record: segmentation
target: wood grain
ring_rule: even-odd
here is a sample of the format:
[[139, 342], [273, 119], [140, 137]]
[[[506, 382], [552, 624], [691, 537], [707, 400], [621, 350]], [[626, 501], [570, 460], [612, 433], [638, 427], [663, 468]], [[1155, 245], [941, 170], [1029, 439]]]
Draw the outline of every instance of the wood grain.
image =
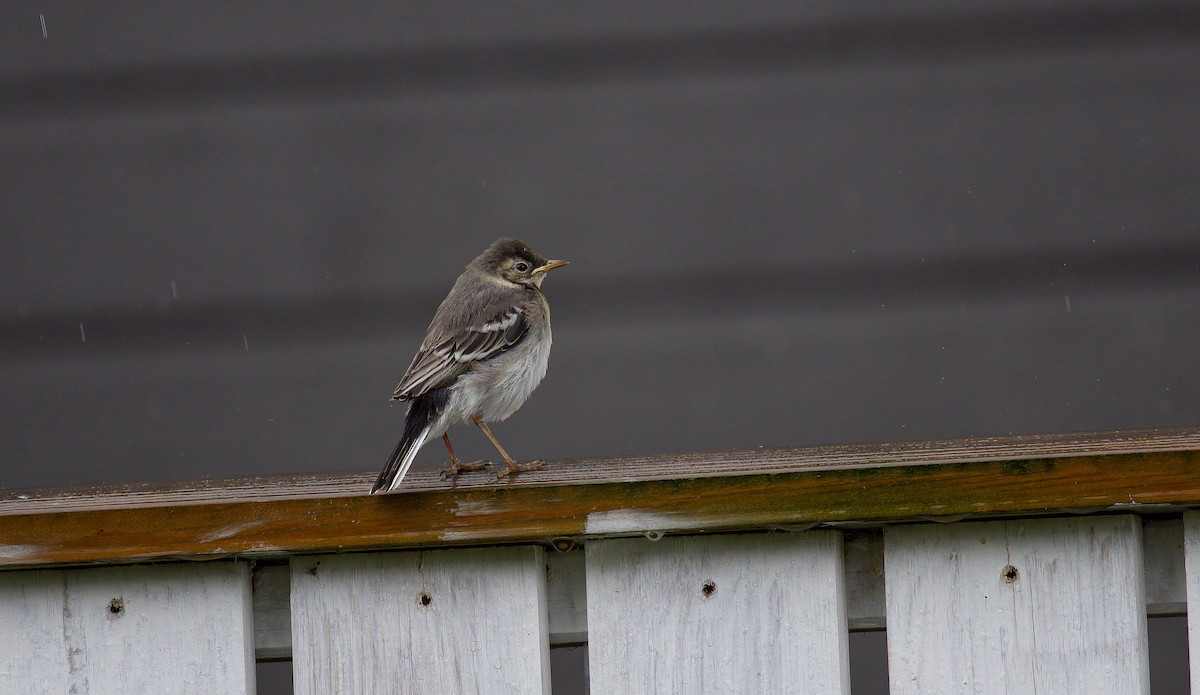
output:
[[550, 692], [545, 556], [542, 547], [522, 547], [294, 557], [291, 562], [291, 599], [294, 682], [297, 695], [334, 693], [411, 694], [472, 693], [521, 695]]
[[74, 570], [42, 570], [0, 573], [0, 619], [6, 627], [0, 634], [0, 693], [164, 693], [193, 694], [254, 692], [254, 663], [249, 562], [215, 562], [198, 565], [190, 563], [151, 567], [121, 567]]
[[594, 637], [589, 643], [590, 687], [594, 693], [798, 693], [849, 695], [850, 683], [841, 533], [833, 531], [812, 531], [792, 534], [753, 534], [661, 539], [616, 539], [591, 542], [586, 545], [588, 624]]
[[1200, 430], [1172, 430], [1011, 437], [913, 443], [774, 449], [548, 462], [546, 469], [497, 483], [483, 475], [465, 476], [454, 485], [429, 474], [412, 475], [399, 495], [366, 496], [374, 473], [269, 477], [181, 484], [3, 492], [0, 496], [0, 566], [130, 562], [182, 557], [269, 556], [320, 552], [541, 542], [564, 538], [640, 535], [649, 532], [703, 532], [837, 524], [875, 525], [899, 520], [1114, 510], [1155, 510], [1200, 505]]
[[1150, 693], [1141, 521], [1131, 514], [1082, 518], [998, 521], [940, 525], [898, 525], [884, 530], [890, 691], [895, 695], [1050, 693], [1143, 694]]
[[[883, 534], [880, 529], [864, 529], [843, 534], [847, 622], [850, 632], [886, 628], [885, 610]], [[1146, 519], [1143, 523], [1144, 555], [1147, 614], [1151, 617], [1181, 615], [1186, 612], [1187, 593], [1185, 589], [1183, 518]], [[547, 552], [547, 597], [550, 646], [570, 645], [588, 642], [586, 569], [583, 548], [576, 548], [572, 552]], [[290, 658], [292, 649], [289, 600], [289, 573], [286, 565], [259, 565], [254, 572], [255, 648], [258, 659]]]

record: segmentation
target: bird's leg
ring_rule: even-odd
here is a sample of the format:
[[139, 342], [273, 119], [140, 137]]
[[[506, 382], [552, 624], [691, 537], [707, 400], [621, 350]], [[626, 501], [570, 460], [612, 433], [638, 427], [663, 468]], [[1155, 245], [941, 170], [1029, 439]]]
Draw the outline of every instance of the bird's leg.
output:
[[477, 416], [473, 416], [472, 420], [484, 433], [501, 455], [507, 465], [506, 469], [497, 473], [497, 478], [502, 478], [514, 473], [524, 472], [534, 470], [540, 470], [543, 466], [543, 461], [539, 460], [535, 460], [524, 464], [518, 464], [505, 450], [490, 430], [487, 424]]
[[442, 437], [449, 454], [451, 460], [451, 464], [449, 468], [440, 472], [443, 478], [449, 478], [457, 477], [461, 472], [468, 471], [477, 471], [482, 469], [491, 463], [485, 460], [480, 460], [468, 463], [464, 463], [458, 460], [454, 452], [447, 432]]

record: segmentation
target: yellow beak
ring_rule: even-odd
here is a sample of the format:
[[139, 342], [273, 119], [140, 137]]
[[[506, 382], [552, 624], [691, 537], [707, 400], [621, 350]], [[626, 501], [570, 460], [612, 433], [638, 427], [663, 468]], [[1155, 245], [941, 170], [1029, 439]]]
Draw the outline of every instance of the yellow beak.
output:
[[533, 275], [548, 273], [551, 270], [568, 265], [569, 261], [556, 260], [552, 260], [543, 265], [536, 268], [532, 271]]

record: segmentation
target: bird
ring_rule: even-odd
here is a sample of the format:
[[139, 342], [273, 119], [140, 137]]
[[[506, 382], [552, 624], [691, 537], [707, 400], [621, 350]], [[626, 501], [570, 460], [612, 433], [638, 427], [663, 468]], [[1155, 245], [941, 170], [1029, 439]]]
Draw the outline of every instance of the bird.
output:
[[542, 468], [540, 459], [519, 465], [507, 452], [489, 429], [488, 423], [503, 421], [520, 408], [545, 376], [552, 342], [549, 304], [540, 287], [549, 271], [568, 265], [568, 261], [548, 260], [516, 237], [502, 237], [467, 265], [436, 312], [418, 351], [391, 397], [392, 402], [408, 402], [403, 434], [371, 490], [371, 494], [396, 491], [421, 447], [429, 440], [441, 437], [450, 456], [450, 466], [442, 474], [449, 478], [490, 465], [490, 461], [461, 462], [455, 454], [448, 433], [449, 426], [473, 422], [491, 442], [507, 465], [496, 477]]

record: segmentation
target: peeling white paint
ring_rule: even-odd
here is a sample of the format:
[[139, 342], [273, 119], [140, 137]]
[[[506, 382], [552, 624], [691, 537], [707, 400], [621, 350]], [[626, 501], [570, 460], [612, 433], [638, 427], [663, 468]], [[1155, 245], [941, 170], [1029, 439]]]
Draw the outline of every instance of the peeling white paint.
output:
[[[550, 693], [547, 602], [547, 562], [544, 550], [533, 545], [496, 548], [299, 556], [292, 557], [289, 604], [295, 695], [322, 695], [326, 693], [477, 693], [491, 695], [503, 693]], [[312, 571], [315, 560], [321, 562], [317, 572]]]
[[438, 534], [438, 538], [443, 541], [453, 542], [462, 541], [469, 541], [483, 539], [493, 536], [497, 538], [502, 538], [509, 532], [505, 530], [497, 530], [490, 534], [485, 530], [477, 527], [474, 527], [462, 530], [445, 530]]
[[649, 531], [662, 531], [677, 528], [687, 528], [703, 526], [697, 522], [675, 515], [635, 510], [619, 509], [588, 514], [585, 524], [585, 534], [643, 533]]
[[457, 531], [447, 530], [441, 532], [438, 536], [439, 540], [446, 541], [470, 540], [479, 536], [474, 530], [468, 531]]
[[454, 513], [457, 516], [478, 516], [494, 514], [499, 511], [493, 499], [482, 499], [480, 500], [459, 500], [455, 502]]
[[214, 529], [207, 533], [197, 539], [201, 543], [208, 543], [228, 538], [235, 535], [262, 525], [263, 521], [250, 521], [237, 524], [232, 524]]
[[830, 531], [815, 531], [802, 534], [748, 534], [665, 538], [653, 546], [639, 538], [601, 540], [585, 544], [585, 572], [590, 684], [593, 693], [850, 693], [846, 600], [841, 533]]
[[44, 546], [23, 544], [21, 545], [0, 545], [0, 558], [17, 560], [35, 557], [41, 554], [48, 549]]
[[1149, 680], [1142, 520], [1132, 515], [1107, 515], [1081, 518], [1030, 519], [938, 525], [898, 525], [885, 527], [883, 559], [890, 691], [893, 695], [925, 695], [929, 693], [1077, 693], [1149, 695]]

